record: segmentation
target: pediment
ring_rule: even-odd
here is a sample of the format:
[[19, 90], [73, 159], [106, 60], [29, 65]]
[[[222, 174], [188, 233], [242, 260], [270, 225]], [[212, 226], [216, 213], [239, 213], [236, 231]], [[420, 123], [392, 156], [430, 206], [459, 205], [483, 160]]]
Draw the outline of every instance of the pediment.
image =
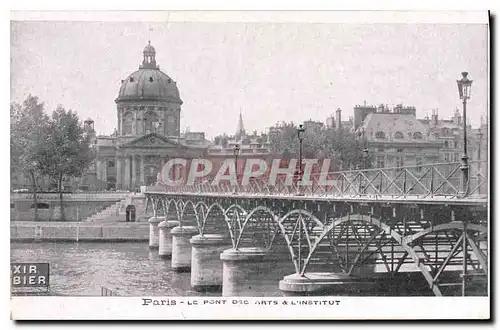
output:
[[145, 135], [144, 135], [128, 142], [122, 146], [125, 147], [163, 147], [167, 148], [172, 147], [178, 148], [183, 146], [175, 141], [171, 140], [166, 137], [156, 133], [150, 133]]

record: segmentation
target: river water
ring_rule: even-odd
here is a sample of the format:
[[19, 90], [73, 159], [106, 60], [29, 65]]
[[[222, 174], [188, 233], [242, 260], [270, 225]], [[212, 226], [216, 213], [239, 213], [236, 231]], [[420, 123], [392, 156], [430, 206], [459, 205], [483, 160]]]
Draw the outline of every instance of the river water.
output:
[[[11, 243], [11, 262], [33, 262], [50, 264], [50, 290], [53, 294], [77, 296], [101, 296], [101, 286], [111, 290], [122, 296], [221, 296], [221, 292], [200, 293], [191, 290], [190, 279], [190, 273], [179, 273], [172, 271], [170, 260], [159, 260], [157, 251], [150, 251], [147, 242], [139, 243], [75, 243], [63, 242], [57, 243], [41, 242], [39, 243]], [[278, 288], [278, 282], [286, 275], [293, 274], [293, 268], [290, 261], [280, 261], [279, 264], [270, 264], [260, 283], [259, 287], [255, 289], [259, 296], [284, 296]]]
[[[111, 290], [120, 296], [221, 296], [221, 292], [212, 292], [202, 293], [191, 290], [190, 279], [190, 273], [178, 273], [171, 270], [171, 261], [159, 259], [157, 251], [150, 251], [147, 242], [137, 243], [128, 242], [124, 243], [82, 243], [60, 242], [17, 243], [11, 242], [11, 262], [19, 262], [50, 263], [50, 293], [54, 295], [85, 296], [100, 296], [102, 287]], [[336, 295], [406, 296], [421, 295], [433, 295], [420, 272], [413, 274], [413, 280], [407, 280], [392, 282], [390, 286], [384, 285], [368, 290], [356, 290], [343, 294], [338, 291]], [[285, 276], [295, 272], [291, 260], [284, 260], [275, 262], [268, 262], [256, 281], [259, 287], [252, 287], [253, 296], [273, 297], [284, 296], [278, 287], [279, 281]], [[484, 289], [477, 290], [472, 287], [471, 295], [484, 295]]]

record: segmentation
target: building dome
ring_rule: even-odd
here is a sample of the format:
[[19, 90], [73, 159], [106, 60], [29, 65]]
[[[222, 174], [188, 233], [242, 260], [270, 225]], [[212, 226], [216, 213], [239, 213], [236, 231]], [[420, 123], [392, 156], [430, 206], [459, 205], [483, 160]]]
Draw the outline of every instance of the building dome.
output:
[[122, 82], [116, 102], [123, 101], [160, 100], [163, 100], [172, 102], [182, 104], [176, 82], [160, 70], [156, 63], [155, 56], [155, 49], [149, 42], [143, 52], [143, 62], [139, 69], [131, 74], [125, 79]]
[[182, 103], [176, 83], [168, 76], [158, 69], [147, 69], [141, 68], [131, 74], [123, 81], [119, 91], [117, 101], [138, 100], [165, 100]]

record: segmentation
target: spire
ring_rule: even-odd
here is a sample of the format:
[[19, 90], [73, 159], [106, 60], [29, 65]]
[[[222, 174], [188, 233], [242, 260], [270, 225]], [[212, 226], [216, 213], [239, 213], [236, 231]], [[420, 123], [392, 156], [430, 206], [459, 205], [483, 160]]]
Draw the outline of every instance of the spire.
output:
[[246, 134], [245, 131], [242, 116], [241, 109], [240, 111], [239, 118], [236, 131], [235, 137], [237, 141], [243, 136]]

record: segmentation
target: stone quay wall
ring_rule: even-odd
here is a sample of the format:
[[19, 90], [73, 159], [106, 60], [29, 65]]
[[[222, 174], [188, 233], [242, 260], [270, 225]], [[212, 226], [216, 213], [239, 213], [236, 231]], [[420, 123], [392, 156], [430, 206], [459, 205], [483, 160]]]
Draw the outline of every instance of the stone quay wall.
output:
[[[65, 221], [72, 222], [82, 221], [96, 213], [121, 200], [119, 199], [97, 200], [92, 201], [71, 199], [72, 200], [63, 200]], [[11, 200], [10, 209], [11, 213], [10, 217], [12, 221], [34, 221], [34, 205], [33, 200]], [[38, 221], [60, 221], [60, 201], [56, 199], [50, 200], [42, 200], [38, 201]]]
[[147, 242], [149, 239], [149, 223], [116, 224], [96, 225], [90, 225], [78, 223], [72, 223], [60, 222], [56, 223], [38, 222], [12, 222], [10, 228], [10, 237], [11, 241], [24, 241], [28, 242], [37, 241], [83, 241], [108, 242], [128, 241]]

